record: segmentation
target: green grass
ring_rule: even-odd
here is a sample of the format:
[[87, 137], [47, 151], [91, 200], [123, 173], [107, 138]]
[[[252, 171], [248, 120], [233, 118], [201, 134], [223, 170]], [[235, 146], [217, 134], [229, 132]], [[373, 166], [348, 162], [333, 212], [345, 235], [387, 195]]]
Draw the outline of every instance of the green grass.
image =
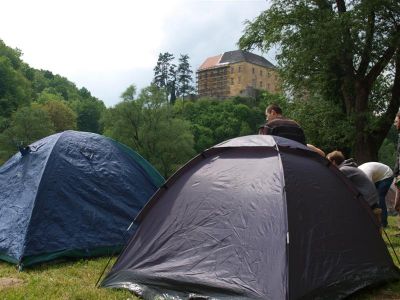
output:
[[[12, 300], [17, 299], [69, 299], [81, 300], [100, 299], [114, 299], [135, 300], [139, 299], [126, 290], [103, 288], [98, 288], [94, 285], [107, 263], [108, 257], [84, 260], [48, 263], [27, 268], [23, 272], [19, 272], [14, 265], [4, 262], [0, 262], [0, 299]], [[365, 289], [350, 298], [352, 300], [365, 300], [400, 299], [400, 281], [378, 287]], [[393, 245], [398, 256], [400, 255], [400, 236], [396, 236], [400, 231], [397, 227], [397, 220], [399, 217], [389, 217], [389, 226], [386, 231]], [[3, 278], [11, 278], [21, 281], [15, 285], [9, 284], [4, 286], [1, 281]], [[399, 266], [391, 248], [389, 246], [389, 251], [392, 256], [395, 263]], [[108, 270], [114, 264], [115, 257], [109, 265]], [[383, 239], [387, 242], [386, 235]]]
[[[379, 287], [373, 287], [365, 289], [359, 292], [353, 296], [348, 299], [355, 300], [379, 300], [400, 299], [400, 281], [397, 282], [389, 283]], [[398, 215], [397, 217], [389, 216], [389, 226], [385, 229], [386, 233], [389, 238], [398, 258], [397, 259], [393, 250], [389, 244], [388, 239], [383, 232], [383, 238], [386, 244], [391, 255], [393, 260], [397, 267], [400, 267], [398, 260], [400, 257], [400, 229], [397, 228], [400, 224], [400, 218]], [[368, 249], [365, 250], [368, 251]]]
[[[0, 298], [9, 300], [20, 299], [55, 299], [60, 300], [64, 299], [89, 300], [108, 299], [112, 300], [123, 299], [139, 299], [126, 290], [103, 288], [96, 288], [95, 284], [102, 271], [106, 265], [109, 258], [93, 258], [95, 259], [61, 262], [57, 262], [42, 264], [31, 268], [27, 268], [22, 272], [18, 272], [15, 266], [4, 262], [0, 262], [0, 278], [15, 278], [23, 281], [15, 286], [3, 286], [0, 280]], [[110, 264], [111, 267], [115, 259]]]

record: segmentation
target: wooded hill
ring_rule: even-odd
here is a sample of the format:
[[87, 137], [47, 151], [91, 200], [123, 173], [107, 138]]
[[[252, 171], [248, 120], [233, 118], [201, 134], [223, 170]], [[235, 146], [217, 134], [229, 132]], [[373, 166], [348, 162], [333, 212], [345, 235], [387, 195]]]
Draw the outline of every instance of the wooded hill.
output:
[[74, 83], [63, 77], [46, 70], [39, 70], [32, 68], [21, 60], [22, 51], [8, 47], [1, 39], [0, 39], [0, 163], [6, 159], [17, 150], [17, 145], [26, 145], [47, 135], [69, 129], [101, 133], [100, 117], [105, 108], [104, 102], [92, 96], [86, 88], [78, 89]]
[[[92, 96], [86, 88], [79, 89], [68, 79], [45, 70], [34, 69], [21, 60], [21, 51], [7, 46], [0, 39], [0, 163], [4, 162], [15, 153], [20, 145], [27, 145], [50, 134], [70, 129], [100, 133], [113, 138], [133, 148], [155, 166], [166, 178], [198, 153], [215, 144], [234, 137], [256, 133], [258, 126], [265, 122], [264, 112], [267, 105], [271, 103], [278, 103], [283, 108], [285, 115], [298, 121], [304, 129], [309, 143], [314, 144], [327, 152], [336, 149], [340, 149], [350, 156], [352, 141], [348, 132], [351, 125], [339, 107], [333, 103], [316, 98], [294, 101], [283, 96], [264, 93], [255, 98], [245, 98], [237, 97], [225, 100], [211, 99], [203, 99], [189, 100], [183, 96], [178, 96], [172, 104], [168, 89], [154, 85], [150, 85], [137, 93], [134, 84], [121, 91], [121, 101], [113, 107], [107, 109], [102, 101]], [[380, 151], [380, 160], [392, 166], [395, 153], [396, 133], [392, 128]]]

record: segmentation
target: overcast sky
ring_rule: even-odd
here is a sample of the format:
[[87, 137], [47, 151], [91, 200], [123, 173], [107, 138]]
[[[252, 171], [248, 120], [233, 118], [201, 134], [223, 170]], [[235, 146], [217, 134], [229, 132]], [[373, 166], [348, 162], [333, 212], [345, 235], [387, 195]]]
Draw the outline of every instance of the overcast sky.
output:
[[[163, 0], [32, 0], [1, 0], [0, 37], [9, 47], [22, 49], [23, 55], [22, 59], [34, 68], [48, 70], [66, 77], [80, 88], [84, 86], [96, 97], [104, 101], [107, 106], [111, 106], [121, 101], [120, 95], [132, 82], [140, 89], [150, 84], [153, 76], [153, 70], [160, 52], [170, 52], [178, 58], [180, 54], [189, 54], [190, 63], [194, 72], [207, 57], [237, 49], [237, 42], [243, 32], [245, 19], [252, 20], [268, 7], [267, 0]], [[263, 55], [274, 64], [273, 53]]]

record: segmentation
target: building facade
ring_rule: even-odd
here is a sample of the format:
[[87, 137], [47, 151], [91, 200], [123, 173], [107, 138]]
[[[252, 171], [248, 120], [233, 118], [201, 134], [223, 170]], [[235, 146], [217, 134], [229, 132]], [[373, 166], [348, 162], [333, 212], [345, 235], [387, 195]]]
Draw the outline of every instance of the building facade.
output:
[[198, 94], [199, 97], [207, 97], [225, 98], [235, 96], [251, 96], [254, 91], [259, 90], [268, 91], [272, 93], [276, 93], [280, 91], [280, 86], [278, 74], [276, 67], [265, 58], [249, 52], [240, 50], [230, 51], [220, 55], [207, 58], [199, 68], [196, 73]]

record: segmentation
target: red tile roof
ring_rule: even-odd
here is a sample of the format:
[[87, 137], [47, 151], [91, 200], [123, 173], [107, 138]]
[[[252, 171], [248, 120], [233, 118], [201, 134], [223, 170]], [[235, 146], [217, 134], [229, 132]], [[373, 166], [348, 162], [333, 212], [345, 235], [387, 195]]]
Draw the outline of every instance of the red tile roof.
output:
[[207, 58], [199, 68], [198, 71], [202, 71], [203, 70], [217, 67], [230, 64], [244, 61], [247, 62], [265, 67], [274, 69], [276, 67], [263, 57], [246, 51], [240, 50], [234, 50], [236, 51], [231, 51], [215, 56]]
[[212, 68], [217, 66], [222, 56], [222, 54], [219, 55], [207, 58], [199, 68], [199, 70], [207, 69]]

